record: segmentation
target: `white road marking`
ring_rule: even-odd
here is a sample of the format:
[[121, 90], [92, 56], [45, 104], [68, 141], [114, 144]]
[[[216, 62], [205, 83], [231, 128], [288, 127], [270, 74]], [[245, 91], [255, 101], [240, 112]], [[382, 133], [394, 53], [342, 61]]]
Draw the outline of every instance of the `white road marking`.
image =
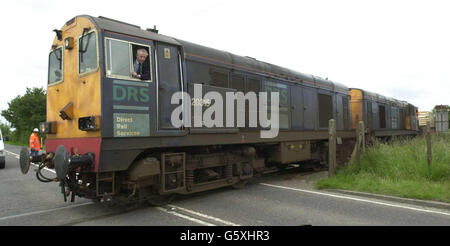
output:
[[10, 154], [14, 156], [15, 158], [20, 159], [20, 155], [14, 153], [7, 150], [4, 150], [5, 152]]
[[167, 205], [170, 207], [175, 208], [182, 211], [193, 214], [194, 215], [198, 216], [211, 220], [221, 223], [225, 224], [226, 225], [235, 226], [239, 226], [241, 225], [237, 224], [227, 221], [211, 216], [194, 211], [188, 209], [173, 205]]
[[[0, 221], [18, 218], [28, 216], [46, 213], [66, 209], [79, 207], [87, 205], [94, 204], [93, 202], [88, 202], [86, 203], [85, 203], [74, 205], [57, 208], [45, 210], [37, 211], [26, 213], [15, 215], [8, 216], [0, 218]], [[214, 224], [210, 223], [191, 217], [187, 215], [181, 214], [171, 210], [160, 207], [155, 207], [160, 211], [174, 215], [194, 222], [205, 226], [217, 226]], [[194, 211], [182, 208], [177, 206], [172, 205], [168, 205], [170, 206], [177, 209], [197, 215], [203, 217], [216, 221], [223, 223], [228, 225], [239, 226], [239, 225], [210, 216], [198, 213]]]
[[7, 150], [4, 150], [5, 152], [10, 154], [14, 156], [14, 157], [18, 159], [21, 157], [19, 155], [14, 153]]
[[404, 206], [393, 204], [363, 199], [345, 196], [326, 193], [308, 190], [294, 188], [276, 185], [264, 183], [259, 183], [262, 185], [277, 188], [290, 190], [297, 191], [314, 194], [319, 195], [326, 196], [343, 199], [353, 200], [363, 202], [370, 203], [387, 206], [401, 208], [406, 209], [423, 212], [432, 213], [450, 216], [450, 213], [443, 212], [431, 210], [415, 208], [414, 207]]
[[[20, 155], [14, 153], [6, 150], [4, 151], [14, 156], [18, 159], [20, 159]], [[45, 170], [56, 174], [56, 172], [54, 170], [50, 169], [49, 170], [46, 166], [44, 169]], [[31, 163], [31, 165], [36, 166], [34, 167], [39, 167], [37, 164]]]
[[214, 224], [210, 223], [194, 218], [188, 216], [183, 214], [178, 213], [174, 211], [169, 210], [161, 207], [157, 207], [155, 208], [163, 212], [167, 213], [183, 218], [194, 222], [205, 226], [217, 226]]
[[85, 203], [74, 205], [73, 205], [62, 207], [51, 209], [38, 211], [21, 214], [8, 216], [0, 218], [0, 221], [5, 220], [18, 218], [33, 215], [45, 213], [52, 212], [65, 209], [79, 207], [87, 205], [93, 204], [93, 202], [87, 202], [89, 203]]

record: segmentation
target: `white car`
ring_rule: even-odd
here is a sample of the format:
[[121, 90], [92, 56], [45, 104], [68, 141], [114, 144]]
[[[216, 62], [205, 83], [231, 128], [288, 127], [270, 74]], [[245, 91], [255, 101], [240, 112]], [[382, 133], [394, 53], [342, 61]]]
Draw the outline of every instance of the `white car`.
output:
[[6, 168], [5, 167], [5, 157], [4, 146], [2, 134], [0, 129], [0, 169]]

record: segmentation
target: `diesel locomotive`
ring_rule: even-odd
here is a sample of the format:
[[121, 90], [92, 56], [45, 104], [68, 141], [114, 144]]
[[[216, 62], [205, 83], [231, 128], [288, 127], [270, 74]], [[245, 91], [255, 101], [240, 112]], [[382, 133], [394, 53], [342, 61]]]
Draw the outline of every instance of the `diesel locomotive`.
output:
[[[46, 134], [46, 153], [30, 159], [26, 148], [21, 151], [20, 164], [23, 173], [27, 173], [31, 162], [38, 164], [37, 178], [44, 182], [59, 182], [65, 200], [70, 194], [72, 202], [76, 196], [101, 201], [133, 202], [146, 201], [152, 204], [167, 202], [175, 194], [187, 194], [227, 186], [241, 187], [251, 178], [274, 166], [282, 168], [290, 164], [313, 160], [322, 161], [326, 159], [328, 135], [328, 119], [335, 119], [339, 146], [352, 148], [357, 119], [363, 120], [372, 136], [414, 135], [417, 131], [417, 108], [410, 104], [318, 77], [294, 71], [248, 57], [240, 56], [159, 34], [157, 29], [142, 29], [138, 26], [104, 17], [78, 16], [66, 22], [60, 30], [55, 30], [56, 36], [49, 52], [46, 121], [40, 124], [40, 132]], [[222, 127], [193, 124], [173, 125], [171, 120], [173, 111], [178, 108], [183, 112], [199, 110], [203, 113], [215, 104], [193, 94], [199, 84], [203, 94], [214, 92], [224, 96], [230, 92], [255, 93], [259, 98], [260, 92], [277, 92], [279, 104], [278, 117], [279, 133], [273, 138], [261, 138], [260, 133], [268, 126], [250, 124], [250, 116], [261, 113], [252, 111], [249, 100], [234, 109], [246, 117], [242, 123]], [[144, 80], [131, 75], [137, 50], [145, 50], [147, 54], [145, 72], [151, 74]], [[178, 92], [186, 92], [192, 100], [173, 103], [172, 96]], [[41, 172], [45, 168], [55, 169], [56, 177], [51, 179]], [[231, 115], [222, 115], [223, 119], [230, 119]]]

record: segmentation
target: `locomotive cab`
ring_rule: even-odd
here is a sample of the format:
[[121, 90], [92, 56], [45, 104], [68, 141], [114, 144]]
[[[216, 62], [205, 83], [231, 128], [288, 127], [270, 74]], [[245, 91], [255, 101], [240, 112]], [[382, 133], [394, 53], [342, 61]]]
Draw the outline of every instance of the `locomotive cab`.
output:
[[[31, 161], [40, 164], [39, 171], [40, 179], [46, 181], [59, 181], [62, 187], [72, 192], [72, 199], [76, 195], [91, 198], [120, 194], [120, 187], [131, 187], [132, 192], [138, 182], [142, 186], [148, 186], [158, 182], [162, 188], [157, 188], [156, 194], [180, 189], [184, 187], [184, 161], [178, 169], [173, 167], [179, 160], [180, 155], [165, 156], [172, 166], [169, 171], [176, 173], [154, 180], [166, 169], [160, 167], [159, 160], [147, 161], [149, 156], [139, 156], [143, 152], [121, 141], [140, 141], [144, 137], [154, 137], [184, 135], [183, 129], [173, 127], [170, 120], [171, 112], [177, 105], [170, 102], [172, 93], [183, 91], [182, 55], [180, 43], [171, 38], [156, 34], [155, 30], [143, 30], [137, 26], [103, 17], [78, 16], [68, 21], [60, 30], [54, 30], [56, 35], [50, 50], [48, 63], [47, 120], [40, 125], [41, 133], [47, 133], [46, 150], [48, 154], [29, 160], [25, 150], [21, 159], [22, 172], [27, 173]], [[57, 178], [46, 178], [40, 171], [45, 167], [55, 168]], [[131, 180], [127, 185], [121, 184], [124, 179]]]

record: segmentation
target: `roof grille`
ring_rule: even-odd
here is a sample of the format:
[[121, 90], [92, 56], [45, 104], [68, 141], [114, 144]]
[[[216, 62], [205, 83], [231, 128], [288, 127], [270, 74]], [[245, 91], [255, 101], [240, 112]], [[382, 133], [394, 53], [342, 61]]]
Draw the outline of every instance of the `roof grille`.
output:
[[140, 29], [140, 26], [135, 25], [120, 21], [105, 17], [101, 16], [98, 17], [98, 18], [106, 20], [111, 21], [122, 24], [134, 27]]

